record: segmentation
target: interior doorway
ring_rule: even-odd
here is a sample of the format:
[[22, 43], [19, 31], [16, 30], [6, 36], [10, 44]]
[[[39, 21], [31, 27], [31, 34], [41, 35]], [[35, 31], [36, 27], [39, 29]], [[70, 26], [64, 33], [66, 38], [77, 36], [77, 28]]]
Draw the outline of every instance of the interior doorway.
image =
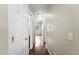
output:
[[42, 22], [38, 21], [40, 22], [36, 22], [35, 33], [35, 46], [37, 47], [42, 44], [43, 44], [43, 36], [42, 31], [43, 33], [43, 29], [42, 25], [43, 27]]

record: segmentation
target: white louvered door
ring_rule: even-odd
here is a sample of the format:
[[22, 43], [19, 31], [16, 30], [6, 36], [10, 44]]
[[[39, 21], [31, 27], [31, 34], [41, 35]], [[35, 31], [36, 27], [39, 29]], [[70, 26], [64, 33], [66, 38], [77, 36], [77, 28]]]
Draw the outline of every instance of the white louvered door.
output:
[[25, 5], [8, 5], [8, 13], [9, 13], [8, 17], [9, 15], [8, 20], [8, 27], [9, 25], [8, 30], [9, 34], [8, 35], [9, 39], [8, 37], [9, 41], [8, 40], [9, 45], [8, 48], [9, 54], [16, 55], [30, 54], [29, 53], [29, 45], [28, 34], [28, 30], [27, 23], [28, 25], [27, 18], [28, 20], [27, 15], [29, 14], [25, 11], [27, 11], [27, 6]]

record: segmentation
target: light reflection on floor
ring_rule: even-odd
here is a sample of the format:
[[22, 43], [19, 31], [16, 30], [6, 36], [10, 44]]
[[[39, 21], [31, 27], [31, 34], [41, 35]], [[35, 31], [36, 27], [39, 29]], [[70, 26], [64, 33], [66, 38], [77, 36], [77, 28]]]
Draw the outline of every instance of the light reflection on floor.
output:
[[45, 43], [44, 45], [42, 36], [35, 36], [35, 42], [36, 42], [33, 48], [34, 49], [29, 50], [29, 54], [32, 55], [49, 55], [49, 53], [47, 49]]
[[35, 36], [35, 48], [36, 48], [40, 47], [43, 43], [43, 41], [42, 36]]

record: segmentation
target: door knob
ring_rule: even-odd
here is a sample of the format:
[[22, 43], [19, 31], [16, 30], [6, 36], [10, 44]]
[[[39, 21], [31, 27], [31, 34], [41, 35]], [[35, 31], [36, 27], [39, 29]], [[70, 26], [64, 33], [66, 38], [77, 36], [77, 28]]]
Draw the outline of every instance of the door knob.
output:
[[24, 39], [27, 40], [27, 38]]
[[14, 36], [12, 36], [12, 42], [14, 42]]

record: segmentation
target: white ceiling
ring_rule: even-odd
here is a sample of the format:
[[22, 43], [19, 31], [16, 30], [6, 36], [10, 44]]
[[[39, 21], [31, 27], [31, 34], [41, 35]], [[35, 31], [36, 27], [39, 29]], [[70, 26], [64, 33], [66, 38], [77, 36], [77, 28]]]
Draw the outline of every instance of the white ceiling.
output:
[[43, 11], [41, 12], [45, 11], [44, 12], [48, 11], [48, 9], [49, 5], [47, 4], [29, 4], [29, 7], [33, 13], [37, 12], [38, 11]]

